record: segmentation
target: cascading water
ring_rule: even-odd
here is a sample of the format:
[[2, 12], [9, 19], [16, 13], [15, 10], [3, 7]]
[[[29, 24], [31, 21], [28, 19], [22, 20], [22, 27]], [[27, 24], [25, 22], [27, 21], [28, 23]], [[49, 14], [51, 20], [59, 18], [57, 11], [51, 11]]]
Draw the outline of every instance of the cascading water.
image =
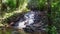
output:
[[[28, 13], [24, 15], [24, 18], [19, 20], [18, 23], [15, 24], [15, 28], [21, 29], [22, 28], [26, 28], [26, 26], [34, 23], [34, 17], [35, 13], [32, 11], [30, 12], [28, 12]], [[24, 21], [22, 20], [25, 19]]]
[[[43, 12], [37, 11], [29, 11], [28, 13], [24, 14], [24, 18], [21, 19], [17, 22], [16, 23], [14, 27], [14, 28], [18, 29], [22, 29], [27, 32], [29, 32], [40, 31], [47, 30], [45, 29], [47, 26], [47, 20], [45, 23], [44, 21], [46, 17], [44, 18], [43, 18], [45, 15]], [[42, 16], [43, 16], [43, 17], [42, 17]]]

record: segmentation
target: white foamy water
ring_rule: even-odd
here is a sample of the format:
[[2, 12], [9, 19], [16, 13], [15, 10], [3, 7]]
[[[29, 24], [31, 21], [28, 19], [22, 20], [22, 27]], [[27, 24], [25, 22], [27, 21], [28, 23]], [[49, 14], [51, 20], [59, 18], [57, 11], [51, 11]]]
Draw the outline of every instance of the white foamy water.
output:
[[24, 28], [27, 26], [23, 24], [25, 24], [24, 20], [22, 23], [21, 21], [18, 25], [18, 27], [19, 29]]
[[[33, 12], [29, 13], [28, 13], [24, 15], [25, 21], [21, 21], [23, 22], [19, 21], [18, 27], [19, 29], [24, 28], [27, 26], [25, 25], [30, 25], [30, 24], [34, 23], [34, 13]], [[25, 24], [25, 23], [26, 23], [27, 24]]]

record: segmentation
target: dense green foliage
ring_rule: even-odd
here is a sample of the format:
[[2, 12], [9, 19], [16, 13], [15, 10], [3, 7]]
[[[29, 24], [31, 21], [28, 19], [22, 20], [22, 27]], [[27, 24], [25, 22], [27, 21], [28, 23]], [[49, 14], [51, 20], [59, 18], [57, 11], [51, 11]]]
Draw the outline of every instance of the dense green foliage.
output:
[[[1, 17], [0, 21], [1, 20], [0, 22], [2, 23], [3, 21], [3, 23], [7, 22], [13, 18], [14, 18], [15, 21], [16, 15], [16, 14], [20, 14], [19, 10], [18, 12], [17, 10], [18, 13], [16, 13], [15, 9], [16, 11], [17, 9], [20, 10], [23, 12], [28, 10], [26, 9], [36, 8], [40, 10], [47, 10], [46, 6], [47, 7], [46, 3], [47, 5], [47, 0], [27, 0], [29, 1], [25, 0], [6, 0], [5, 4], [8, 5], [5, 7], [9, 7], [9, 11], [8, 9], [3, 11], [1, 9], [0, 13], [1, 11], [0, 19]], [[52, 0], [50, 1], [51, 5], [51, 20], [54, 22], [50, 24], [52, 24], [50, 31], [51, 34], [57, 34], [58, 31], [60, 31], [60, 0]], [[27, 6], [26, 8], [22, 7], [25, 6], [24, 2], [25, 4], [26, 2]], [[2, 4], [1, 2], [0, 4]], [[49, 30], [48, 28], [47, 30]], [[4, 7], [4, 9], [5, 9], [5, 8]], [[23, 10], [24, 11], [22, 11], [22, 10]], [[14, 16], [13, 17], [13, 15], [14, 15]], [[17, 15], [17, 16], [18, 16], [19, 15]], [[11, 18], [11, 16], [12, 16], [12, 17]]]
[[30, 0], [30, 2], [28, 4], [27, 8], [32, 9], [37, 8], [35, 9], [43, 10], [44, 10], [44, 9], [46, 6], [46, 0]]
[[60, 24], [59, 26], [60, 22], [60, 0], [52, 0], [51, 3], [51, 12], [52, 10], [51, 14], [52, 13], [53, 25], [56, 26], [57, 30], [59, 30], [60, 32]]

